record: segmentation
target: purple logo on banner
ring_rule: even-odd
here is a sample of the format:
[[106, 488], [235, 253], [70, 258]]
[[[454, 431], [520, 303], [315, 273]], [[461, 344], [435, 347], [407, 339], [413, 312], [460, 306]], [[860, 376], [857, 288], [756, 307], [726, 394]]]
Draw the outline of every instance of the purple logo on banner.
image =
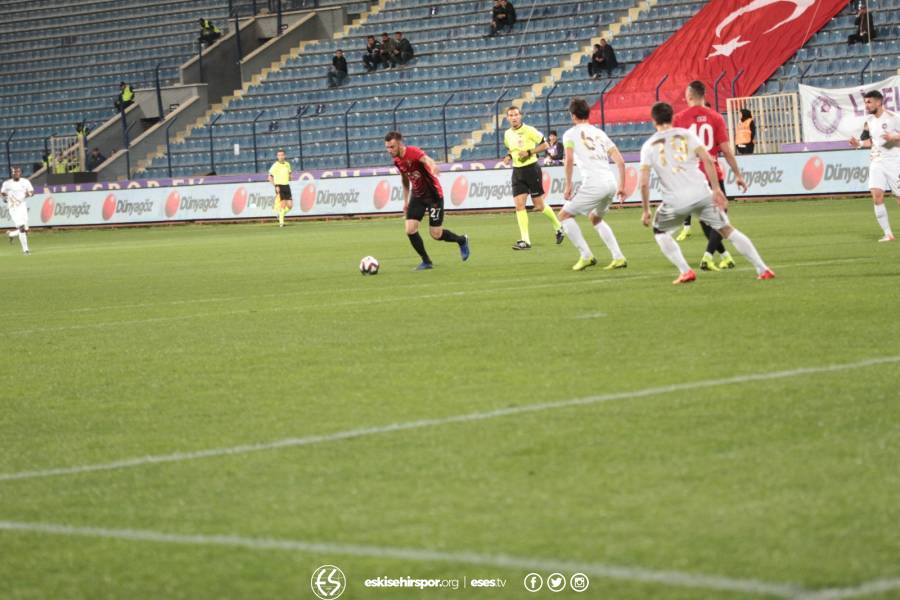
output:
[[842, 110], [839, 104], [833, 99], [827, 96], [819, 95], [812, 103], [810, 108], [812, 121], [817, 130], [825, 135], [834, 133], [837, 129], [840, 123], [842, 116]]

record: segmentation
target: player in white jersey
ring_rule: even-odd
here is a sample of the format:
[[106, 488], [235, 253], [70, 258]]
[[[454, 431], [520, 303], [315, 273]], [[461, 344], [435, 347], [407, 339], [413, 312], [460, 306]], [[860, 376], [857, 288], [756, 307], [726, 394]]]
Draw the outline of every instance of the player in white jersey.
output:
[[[664, 255], [679, 269], [681, 275], [672, 283], [679, 284], [695, 281], [696, 275], [686, 262], [679, 246], [672, 235], [688, 214], [696, 215], [732, 243], [735, 247], [757, 269], [758, 279], [766, 280], [775, 278], [774, 272], [766, 266], [749, 238], [731, 226], [726, 213], [727, 200], [719, 184], [711, 157], [698, 137], [688, 129], [672, 127], [673, 110], [670, 104], [659, 102], [653, 106], [651, 113], [657, 132], [646, 141], [641, 149], [640, 178], [643, 211], [642, 224], [649, 227], [651, 220], [649, 204], [651, 170], [655, 171], [661, 185], [663, 200], [652, 220], [655, 238]], [[701, 161], [707, 177], [698, 169]]]
[[871, 160], [869, 174], [869, 187], [873, 200], [876, 219], [883, 230], [884, 236], [878, 241], [883, 242], [895, 241], [895, 237], [892, 232], [884, 202], [885, 191], [892, 191], [899, 203], [900, 201], [900, 116], [883, 108], [883, 96], [878, 90], [872, 90], [864, 94], [864, 101], [867, 114], [866, 121], [869, 138], [861, 140], [852, 137], [848, 142], [855, 148], [871, 148]]
[[[624, 201], [625, 162], [621, 154], [605, 132], [589, 123], [590, 108], [584, 99], [576, 98], [570, 102], [569, 110], [574, 126], [563, 135], [565, 178], [564, 197], [566, 201], [559, 213], [559, 219], [566, 234], [580, 253], [580, 259], [571, 269], [580, 271], [597, 263], [574, 218], [578, 214], [587, 215], [591, 223], [612, 254], [612, 262], [604, 268], [610, 270], [628, 267], [611, 227], [602, 220], [615, 196]], [[573, 163], [579, 165], [582, 181], [579, 190], [573, 197]], [[609, 166], [610, 158], [616, 163], [619, 176], [617, 185]]]
[[15, 228], [8, 233], [10, 244], [17, 236], [25, 256], [30, 254], [27, 238], [28, 224], [28, 213], [25, 199], [34, 195], [34, 190], [29, 180], [21, 177], [21, 169], [17, 167], [12, 167], [12, 177], [4, 182], [0, 188], [0, 196], [8, 208], [10, 216]]

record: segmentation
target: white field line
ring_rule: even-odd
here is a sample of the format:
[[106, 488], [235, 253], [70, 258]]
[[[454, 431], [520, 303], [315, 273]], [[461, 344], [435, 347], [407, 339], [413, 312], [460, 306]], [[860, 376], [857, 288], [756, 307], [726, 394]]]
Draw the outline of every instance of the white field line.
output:
[[587, 406], [619, 400], [631, 400], [672, 393], [730, 385], [784, 379], [822, 373], [840, 372], [880, 365], [900, 363], [900, 354], [854, 362], [757, 373], [659, 386], [630, 391], [611, 393], [558, 401], [529, 404], [486, 411], [360, 428], [325, 434], [193, 451], [138, 457], [102, 463], [7, 473], [0, 473], [0, 482], [118, 470], [162, 463], [176, 463], [199, 459], [238, 455], [289, 448], [315, 445], [365, 437], [454, 424], [484, 421], [504, 417], [575, 407]]
[[797, 600], [840, 600], [850, 598], [857, 598], [877, 594], [881, 594], [896, 590], [900, 590], [900, 578], [893, 578], [891, 579], [880, 579], [866, 582], [854, 587], [838, 588], [832, 588], [808, 592], [796, 596]]
[[[185, 535], [145, 530], [80, 527], [59, 524], [0, 521], [0, 531], [14, 531], [72, 537], [83, 537], [172, 544], [233, 547], [258, 551], [283, 551], [308, 553], [320, 555], [338, 555], [420, 562], [432, 562], [461, 564], [527, 571], [575, 573], [580, 572], [599, 578], [699, 589], [736, 592], [787, 598], [791, 598], [807, 591], [799, 586], [684, 572], [656, 570], [632, 567], [497, 555], [490, 555], [471, 552], [444, 552], [425, 549], [390, 547], [223, 535]], [[513, 581], [511, 588], [518, 589], [519, 581]]]
[[[574, 278], [567, 281], [556, 281], [515, 286], [449, 291], [422, 295], [381, 298], [365, 298], [340, 302], [329, 302], [322, 304], [306, 304], [290, 307], [298, 310], [387, 303], [458, 296], [491, 294], [500, 292], [517, 291], [575, 285], [603, 285], [631, 281], [664, 278], [669, 270], [637, 275], [624, 275], [593, 279], [582, 279]], [[98, 329], [128, 325], [187, 320], [197, 318], [243, 315], [284, 310], [284, 306], [267, 308], [245, 308], [237, 311], [209, 312], [186, 315], [167, 316], [55, 326], [8, 331], [7, 335], [22, 335], [71, 330]], [[269, 294], [246, 296], [182, 300], [124, 306], [97, 307], [96, 310], [111, 310], [125, 308], [138, 308], [158, 306], [173, 306], [203, 303], [230, 302], [245, 302], [255, 299], [304, 295], [315, 292], [300, 291], [295, 293]], [[782, 266], [789, 267], [815, 266], [863, 261], [868, 259], [853, 258], [791, 263]], [[69, 312], [93, 312], [94, 308], [69, 309]], [[26, 314], [10, 315], [10, 318], [27, 318]], [[753, 270], [748, 267], [735, 269], [740, 272]]]

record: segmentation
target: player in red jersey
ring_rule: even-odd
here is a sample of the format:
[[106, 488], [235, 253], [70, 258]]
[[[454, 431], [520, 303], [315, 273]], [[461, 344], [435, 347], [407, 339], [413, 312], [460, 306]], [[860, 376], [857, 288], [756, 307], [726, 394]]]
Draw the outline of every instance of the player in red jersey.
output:
[[467, 260], [470, 254], [467, 235], [457, 235], [442, 227], [444, 215], [443, 194], [439, 178], [439, 167], [424, 151], [417, 147], [404, 145], [401, 133], [393, 131], [385, 135], [385, 147], [402, 177], [405, 224], [406, 233], [413, 247], [420, 256], [422, 261], [415, 270], [433, 269], [433, 264], [425, 249], [424, 242], [418, 232], [420, 222], [427, 212], [429, 220], [429, 230], [433, 239], [458, 244], [463, 262]]
[[[724, 173], [715, 156], [721, 151], [735, 176], [736, 183], [743, 193], [748, 190], [732, 150], [724, 118], [717, 112], [708, 107], [705, 101], [705, 85], [699, 81], [693, 81], [687, 86], [685, 94], [689, 107], [674, 115], [673, 126], [687, 129], [697, 135], [713, 160], [720, 187], [725, 190]], [[707, 224], [701, 221], [701, 226], [708, 241], [707, 247], [699, 267], [704, 270], [717, 271], [724, 268], [732, 268], [736, 265], [722, 243], [722, 236]], [[684, 228], [677, 238], [681, 242], [690, 235], [690, 216], [685, 221]], [[714, 262], [713, 254], [719, 252], [722, 259], [718, 265]]]

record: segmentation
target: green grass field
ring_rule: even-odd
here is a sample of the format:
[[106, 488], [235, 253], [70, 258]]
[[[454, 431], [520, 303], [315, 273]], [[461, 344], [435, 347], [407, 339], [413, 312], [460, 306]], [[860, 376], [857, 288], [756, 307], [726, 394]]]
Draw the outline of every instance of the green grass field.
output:
[[[779, 278], [761, 283], [741, 256], [734, 271], [706, 275], [690, 286], [671, 286], [676, 274], [632, 208], [608, 217], [630, 262], [627, 271], [571, 273], [577, 254], [568, 241], [555, 247], [547, 221], [532, 214], [533, 252], [510, 251], [518, 232], [513, 215], [448, 215], [446, 227], [471, 236], [473, 257], [463, 264], [453, 245], [426, 241], [437, 266], [431, 272], [411, 272], [417, 261], [398, 220], [192, 226], [34, 233], [30, 258], [14, 246], [0, 248], [5, 330], [0, 383], [0, 598], [314, 598], [309, 579], [319, 565], [337, 565], [349, 580], [344, 598], [549, 598], [552, 591], [526, 592], [522, 581], [528, 572], [589, 575], [590, 589], [558, 596], [628, 599], [900, 597], [900, 321], [897, 317], [900, 244], [881, 244], [869, 200], [857, 199], [732, 205], [732, 222], [751, 237]], [[504, 589], [366, 589], [364, 579], [381, 577], [506, 579]], [[367, 253], [381, 259], [382, 273], [360, 277], [356, 263]], [[581, 227], [602, 263], [609, 255], [584, 221]], [[693, 264], [704, 246], [697, 235], [681, 245]]]

